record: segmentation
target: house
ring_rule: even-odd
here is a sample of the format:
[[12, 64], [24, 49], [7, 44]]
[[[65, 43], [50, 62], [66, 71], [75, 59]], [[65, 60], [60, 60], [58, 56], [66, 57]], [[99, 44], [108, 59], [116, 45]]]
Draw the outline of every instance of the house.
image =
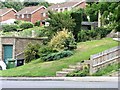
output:
[[17, 12], [15, 16], [17, 20], [19, 20], [28, 21], [34, 23], [39, 20], [42, 20], [41, 15], [40, 15], [42, 10], [46, 9], [47, 8], [43, 6], [29, 6], [31, 7], [26, 7], [21, 10], [18, 12]]
[[43, 23], [45, 23], [45, 19], [49, 18], [48, 17], [47, 13], [48, 15], [48, 11], [60, 12], [69, 11], [75, 8], [85, 8], [86, 7], [86, 3], [85, 0], [80, 0], [82, 1], [74, 1], [76, 2], [72, 1], [67, 2], [56, 4], [55, 4], [51, 6], [46, 9], [42, 10], [41, 15], [41, 16], [43, 19]]
[[31, 38], [17, 37], [6, 37], [2, 36], [1, 38], [0, 36], [0, 62], [1, 60], [5, 62], [3, 63], [7, 63], [8, 59], [16, 59], [16, 60], [20, 59], [24, 59], [24, 51], [28, 44], [31, 43], [36, 43], [43, 44], [43, 41], [47, 39], [45, 38], [40, 37], [42, 38]]
[[[3, 24], [1, 23], [7, 24], [14, 23], [15, 18], [15, 14], [18, 12], [12, 8], [2, 8], [4, 9], [0, 9], [0, 23]], [[11, 22], [8, 22], [9, 21]]]

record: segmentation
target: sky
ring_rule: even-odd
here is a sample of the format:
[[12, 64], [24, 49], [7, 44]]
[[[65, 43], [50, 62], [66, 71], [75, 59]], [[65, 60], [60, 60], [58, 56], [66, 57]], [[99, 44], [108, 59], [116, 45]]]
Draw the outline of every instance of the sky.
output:
[[52, 3], [56, 3], [65, 2], [65, 0], [46, 0], [47, 2]]

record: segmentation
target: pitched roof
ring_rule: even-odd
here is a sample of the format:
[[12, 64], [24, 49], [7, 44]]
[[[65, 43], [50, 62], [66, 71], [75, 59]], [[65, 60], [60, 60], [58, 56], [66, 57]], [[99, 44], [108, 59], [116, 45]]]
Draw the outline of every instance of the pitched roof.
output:
[[21, 10], [15, 14], [18, 14], [16, 15], [23, 14], [31, 14], [40, 9], [44, 7], [45, 8], [44, 6], [29, 6], [31, 7], [26, 7]]
[[0, 9], [0, 16], [3, 16], [13, 10], [14, 12], [18, 12], [12, 8], [2, 8], [4, 9]]
[[55, 4], [42, 11], [42, 12], [46, 12], [50, 10], [54, 10], [59, 8], [63, 8], [74, 7], [83, 2], [85, 2], [85, 0], [80, 0], [82, 1], [77, 2], [79, 1], [74, 1], [76, 2], [72, 1], [63, 3]]

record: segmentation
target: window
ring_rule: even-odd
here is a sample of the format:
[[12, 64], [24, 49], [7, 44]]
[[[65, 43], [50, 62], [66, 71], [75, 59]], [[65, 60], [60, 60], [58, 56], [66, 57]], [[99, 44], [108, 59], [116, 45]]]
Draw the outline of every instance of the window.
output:
[[17, 15], [17, 18], [19, 18], [19, 15]]
[[26, 17], [29, 18], [29, 15], [27, 13]]
[[67, 8], [65, 8], [65, 11], [67, 11]]
[[43, 17], [46, 17], [46, 13], [43, 13]]
[[22, 18], [24, 18], [24, 14], [22, 14]]

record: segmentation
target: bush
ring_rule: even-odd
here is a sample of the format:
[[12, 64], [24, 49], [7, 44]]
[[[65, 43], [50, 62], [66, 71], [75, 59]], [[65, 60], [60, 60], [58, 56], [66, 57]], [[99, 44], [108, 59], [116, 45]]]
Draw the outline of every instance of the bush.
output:
[[36, 44], [29, 43], [27, 47], [24, 52], [25, 56], [25, 62], [28, 63], [35, 59], [36, 59], [40, 57], [39, 54], [39, 49], [41, 46], [39, 44], [35, 43]]
[[2, 28], [4, 32], [17, 31], [18, 27], [19, 29], [18, 25], [2, 25]]
[[59, 51], [60, 50], [67, 50], [76, 49], [76, 43], [74, 38], [71, 32], [68, 32], [68, 31], [64, 29], [63, 31], [56, 32], [58, 33], [54, 36], [53, 37], [50, 42], [49, 45], [51, 47]]
[[24, 29], [33, 28], [34, 25], [30, 22], [25, 22], [20, 24], [20, 28]]
[[60, 52], [48, 54], [47, 56], [42, 57], [42, 60], [45, 61], [49, 61], [58, 60], [65, 57], [68, 57], [74, 54], [73, 53], [72, 51], [60, 51]]
[[101, 28], [97, 28], [94, 30], [81, 30], [78, 34], [78, 40], [79, 42], [83, 42], [88, 40], [92, 40], [99, 39], [106, 37], [112, 30], [110, 29], [99, 27]]
[[40, 21], [36, 21], [34, 25], [35, 26], [40, 26]]

